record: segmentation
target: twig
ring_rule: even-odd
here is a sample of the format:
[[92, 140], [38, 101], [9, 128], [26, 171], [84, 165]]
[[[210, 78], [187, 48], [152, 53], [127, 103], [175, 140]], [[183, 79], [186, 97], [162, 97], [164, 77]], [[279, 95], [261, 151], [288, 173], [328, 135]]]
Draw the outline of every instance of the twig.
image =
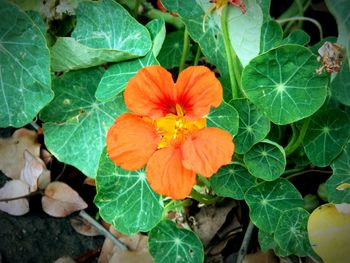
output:
[[244, 258], [247, 253], [248, 246], [251, 238], [252, 233], [254, 228], [254, 224], [250, 221], [249, 225], [248, 226], [245, 234], [244, 237], [242, 244], [238, 253], [238, 257], [237, 258], [236, 263], [240, 263], [242, 262]]
[[61, 178], [67, 167], [68, 166], [64, 163], [62, 170], [58, 176], [56, 177], [55, 181], [59, 181], [60, 177]]
[[26, 195], [16, 197], [1, 199], [0, 198], [0, 202], [7, 202], [21, 199], [25, 198], [29, 198], [30, 197], [38, 194], [42, 194], [42, 191], [41, 190], [37, 190], [39, 191], [32, 192]]
[[102, 234], [107, 238], [111, 240], [114, 245], [121, 251], [123, 251], [127, 250], [127, 247], [122, 243], [114, 236], [108, 231], [100, 224], [93, 218], [83, 210], [81, 210], [79, 214], [80, 216], [86, 220], [92, 225], [97, 228], [100, 232]]
[[285, 177], [288, 180], [294, 177], [305, 174], [305, 173], [309, 173], [313, 172], [316, 173], [331, 174], [334, 172], [332, 171], [326, 170], [310, 169], [308, 170], [306, 170], [295, 173]]

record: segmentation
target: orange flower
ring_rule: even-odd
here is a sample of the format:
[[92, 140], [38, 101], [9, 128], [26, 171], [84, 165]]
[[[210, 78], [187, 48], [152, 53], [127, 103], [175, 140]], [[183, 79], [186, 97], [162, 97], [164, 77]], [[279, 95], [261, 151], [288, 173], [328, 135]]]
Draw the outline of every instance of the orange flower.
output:
[[234, 149], [231, 135], [227, 132], [218, 128], [206, 128], [206, 121], [205, 117], [209, 112], [211, 107], [218, 107], [222, 100], [222, 88], [220, 83], [215, 77], [214, 73], [204, 66], [192, 66], [181, 72], [175, 85], [170, 73], [160, 66], [148, 66], [140, 70], [127, 84], [124, 94], [125, 103], [131, 112], [124, 114], [117, 118], [107, 135], [107, 151], [109, 156], [114, 163], [126, 170], [138, 170], [146, 165], [146, 177], [153, 190], [158, 193], [176, 199], [182, 199], [189, 195], [196, 182], [196, 173], [200, 174], [205, 177], [210, 177], [223, 165], [230, 163]]

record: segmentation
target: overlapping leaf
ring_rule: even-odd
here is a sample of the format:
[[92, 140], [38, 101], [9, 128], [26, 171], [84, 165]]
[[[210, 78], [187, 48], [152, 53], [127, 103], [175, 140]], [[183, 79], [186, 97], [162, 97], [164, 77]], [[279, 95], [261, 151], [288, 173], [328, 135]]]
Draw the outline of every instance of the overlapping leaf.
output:
[[344, 63], [340, 71], [333, 80], [331, 84], [332, 94], [333, 95], [335, 96], [338, 101], [345, 105], [350, 106], [350, 72], [348, 63]]
[[64, 71], [95, 66], [108, 62], [117, 62], [146, 55], [151, 48], [151, 42], [150, 35], [146, 28], [140, 24], [121, 6], [117, 3], [111, 0], [102, 0], [98, 2], [86, 1], [81, 2], [76, 10], [77, 20], [77, 24], [72, 34], [72, 37], [60, 37], [51, 49], [52, 70], [56, 71]]
[[269, 233], [275, 231], [278, 222], [282, 213], [287, 210], [298, 207], [303, 207], [304, 203], [300, 193], [298, 191], [290, 182], [284, 179], [278, 179], [271, 182], [263, 182], [248, 189], [245, 195], [245, 199], [249, 207], [251, 220], [261, 230]]
[[238, 99], [230, 101], [230, 104], [238, 111], [239, 117], [239, 129], [237, 134], [235, 137], [235, 152], [241, 154], [246, 153], [252, 146], [265, 138], [268, 133], [270, 129], [270, 123], [269, 119], [264, 116], [256, 107], [253, 103], [246, 99]]
[[97, 102], [94, 95], [100, 79], [104, 71], [100, 68], [92, 68], [67, 73], [53, 81], [53, 88], [56, 94], [55, 99], [41, 112], [41, 118], [45, 121], [49, 121], [43, 124], [45, 140], [45, 143], [49, 150], [61, 161], [76, 167], [89, 177], [96, 177], [98, 162], [105, 143], [105, 139], [107, 131], [118, 115], [126, 111], [126, 107], [121, 96], [117, 97], [113, 100], [106, 102]]
[[98, 208], [103, 219], [110, 223], [119, 231], [128, 234], [150, 231], [160, 221], [163, 210], [159, 195], [153, 192], [146, 179], [146, 175], [144, 170], [132, 171], [126, 171], [118, 167], [112, 162], [104, 151], [102, 154], [96, 179], [97, 194], [94, 201]]
[[154, 258], [155, 263], [161, 262], [164, 263], [182, 262], [195, 263], [201, 263], [204, 259], [204, 255], [203, 246], [200, 240], [193, 232], [186, 229], [179, 229], [173, 221], [165, 220], [160, 222], [157, 226], [150, 231], [148, 244], [149, 250], [151, 254]]
[[51, 84], [49, 54], [45, 39], [39, 28], [35, 24], [25, 13], [21, 11], [15, 6], [6, 1], [0, 0], [0, 13], [2, 20], [0, 24], [0, 104], [1, 111], [0, 116], [0, 127], [5, 127], [9, 126], [20, 127], [30, 122], [37, 114], [53, 97], [53, 93], [51, 89]]
[[283, 32], [281, 26], [276, 21], [272, 20], [266, 22], [262, 25], [261, 34], [260, 49], [260, 53], [266, 52], [272, 48], [277, 46], [281, 41], [283, 37]]
[[234, 163], [223, 167], [212, 177], [210, 181], [212, 187], [216, 194], [220, 196], [229, 197], [234, 199], [243, 200], [244, 196], [245, 191], [255, 184], [255, 179], [248, 171], [244, 166], [238, 163]]
[[328, 79], [327, 74], [317, 75], [316, 70], [319, 66], [315, 55], [307, 48], [297, 45], [283, 45], [260, 55], [253, 59], [243, 70], [242, 79], [243, 89], [247, 97], [273, 122], [281, 125], [291, 123], [309, 116], [318, 110], [322, 105], [326, 98]]
[[310, 40], [310, 36], [304, 31], [299, 29], [296, 30], [291, 32], [286, 38], [282, 40], [280, 44], [293, 44], [304, 45], [308, 44]]
[[350, 134], [350, 120], [347, 114], [338, 109], [326, 109], [318, 112], [312, 117], [310, 123], [303, 141], [305, 151], [309, 159], [316, 165], [322, 167], [328, 166], [337, 155], [342, 151], [342, 147], [345, 145]]

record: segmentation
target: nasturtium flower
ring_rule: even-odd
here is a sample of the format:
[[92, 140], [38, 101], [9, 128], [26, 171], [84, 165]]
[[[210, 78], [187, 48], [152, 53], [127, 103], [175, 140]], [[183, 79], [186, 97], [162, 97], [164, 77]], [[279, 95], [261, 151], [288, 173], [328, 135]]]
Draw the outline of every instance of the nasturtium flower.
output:
[[215, 127], [206, 127], [206, 116], [212, 107], [217, 107], [221, 104], [223, 95], [222, 87], [212, 71], [203, 66], [195, 66], [189, 67], [180, 73], [176, 83], [173, 82], [172, 75], [166, 70], [160, 66], [147, 66], [138, 71], [136, 75], [128, 82], [124, 94], [125, 103], [130, 112], [119, 116], [108, 132], [107, 137], [107, 153], [112, 161], [125, 170], [138, 170], [146, 165], [146, 177], [151, 187], [156, 193], [176, 199], [182, 199], [189, 195], [196, 182], [196, 173], [208, 178], [216, 173], [220, 167], [231, 162], [234, 146], [230, 133]]

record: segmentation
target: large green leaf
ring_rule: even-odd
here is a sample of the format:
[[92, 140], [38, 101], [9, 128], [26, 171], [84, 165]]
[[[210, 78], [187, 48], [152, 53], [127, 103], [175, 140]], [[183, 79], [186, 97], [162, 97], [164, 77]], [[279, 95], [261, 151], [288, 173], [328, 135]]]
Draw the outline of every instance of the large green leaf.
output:
[[155, 57], [158, 56], [159, 53], [164, 42], [166, 35], [166, 31], [164, 19], [155, 19], [146, 24], [146, 26], [150, 33], [153, 44], [152, 47], [152, 52]]
[[350, 184], [350, 144], [347, 144], [342, 153], [331, 165], [333, 172], [332, 176], [327, 180], [326, 184], [328, 197], [328, 201], [334, 203], [350, 203], [350, 188], [341, 189], [337, 189], [340, 185], [345, 183]]
[[255, 144], [264, 139], [270, 130], [270, 121], [257, 109], [253, 103], [246, 99], [237, 99], [229, 102], [238, 111], [239, 117], [239, 129], [237, 134], [235, 137], [235, 152], [241, 154], [245, 153]]
[[246, 0], [247, 11], [243, 15], [241, 9], [233, 6], [229, 10], [227, 20], [230, 40], [232, 46], [244, 68], [249, 62], [249, 61], [258, 55], [260, 50], [260, 42], [261, 30], [263, 22], [263, 14], [261, 9], [258, 3], [254, 0]]
[[350, 70], [348, 64], [349, 63], [344, 63], [340, 71], [333, 80], [331, 84], [332, 95], [334, 95], [338, 101], [345, 105], [350, 106]]
[[244, 196], [245, 191], [255, 184], [255, 179], [248, 171], [244, 166], [238, 163], [234, 163], [223, 167], [215, 174], [211, 178], [210, 182], [213, 189], [219, 196], [229, 197], [234, 199], [243, 200]]
[[273, 122], [281, 125], [291, 123], [309, 116], [318, 110], [322, 105], [326, 98], [327, 92], [328, 78], [327, 74], [318, 75], [315, 70], [319, 67], [316, 57], [310, 50], [304, 47], [296, 45], [283, 45], [260, 55], [255, 58], [244, 68], [242, 76], [243, 89], [246, 95], [257, 107], [261, 108], [264, 113]]
[[40, 30], [28, 16], [14, 5], [2, 0], [0, 2], [0, 13], [1, 17], [0, 30], [0, 106], [1, 110], [0, 117], [0, 127], [6, 127], [10, 126], [19, 127], [23, 126], [31, 121], [37, 114], [53, 97], [53, 93], [51, 89], [51, 84], [49, 56], [49, 51], [44, 37]]
[[122, 97], [120, 96], [109, 102], [100, 102], [96, 101], [94, 94], [100, 79], [104, 71], [100, 68], [93, 68], [69, 72], [58, 78], [53, 80], [53, 88], [56, 95], [54, 100], [41, 112], [41, 119], [48, 122], [43, 124], [44, 132], [45, 144], [51, 152], [61, 161], [76, 167], [86, 175], [95, 178], [99, 159], [105, 143], [105, 139], [107, 131], [118, 115], [126, 111], [126, 108]]
[[280, 145], [274, 142], [267, 140], [265, 140], [253, 146], [244, 156], [244, 162], [246, 165], [249, 172], [255, 177], [263, 179], [267, 181], [271, 181], [276, 179], [282, 175], [285, 169], [286, 163], [286, 158], [284, 150]]
[[193, 232], [186, 229], [179, 229], [173, 221], [165, 220], [160, 222], [157, 226], [150, 231], [149, 236], [148, 247], [151, 254], [154, 258], [155, 263], [171, 263], [175, 262], [192, 263], [200, 263], [204, 261], [204, 255], [203, 246], [201, 242], [197, 236]]
[[77, 24], [72, 34], [72, 37], [60, 37], [51, 49], [52, 69], [55, 71], [62, 71], [90, 67], [109, 62], [117, 62], [146, 55], [151, 48], [151, 42], [150, 35], [147, 29], [136, 21], [124, 8], [117, 3], [111, 0], [103, 0], [96, 2], [88, 1], [84, 1], [80, 3], [76, 11], [77, 19]]
[[312, 162], [316, 165], [322, 167], [328, 166], [332, 161], [342, 151], [342, 147], [345, 145], [350, 134], [350, 120], [347, 114], [338, 109], [327, 109], [319, 111], [311, 117], [310, 123], [303, 141], [304, 147], [306, 154], [310, 160]]
[[283, 37], [283, 33], [282, 28], [279, 23], [273, 20], [271, 20], [264, 23], [261, 30], [260, 52], [261, 53], [265, 52], [278, 45], [281, 41]]
[[136, 171], [125, 171], [114, 164], [109, 158], [105, 150], [104, 150], [101, 156], [99, 167], [96, 178], [97, 195], [95, 197], [94, 201], [98, 208], [101, 216], [105, 221], [112, 224], [117, 230], [127, 234], [150, 231], [153, 227], [157, 225], [161, 218], [163, 210], [159, 195], [153, 192], [148, 183], [146, 177], [145, 170], [143, 169]]
[[239, 122], [239, 117], [237, 111], [230, 105], [224, 101], [223, 100], [219, 107], [211, 109], [210, 113], [206, 116], [207, 122], [207, 126], [210, 127], [217, 127], [225, 130], [229, 132], [233, 136], [237, 134], [238, 130]]
[[276, 242], [274, 238], [274, 233], [269, 233], [265, 232], [260, 229], [259, 228], [258, 237], [258, 238], [261, 250], [265, 252], [267, 252], [271, 249], [273, 249], [276, 255], [282, 257], [288, 256], [290, 253], [287, 252], [289, 251], [284, 250], [281, 248], [279, 246]]
[[271, 0], [257, 0], [255, 1], [259, 4], [263, 14], [263, 21], [265, 22], [269, 20], [270, 18], [270, 12]]
[[293, 254], [299, 256], [307, 256], [312, 249], [308, 238], [307, 227], [307, 222], [309, 217], [309, 213], [305, 209], [298, 207], [283, 212], [278, 222], [274, 236], [274, 239], [278, 245], [281, 249], [288, 252], [288, 254]]
[[263, 182], [248, 189], [245, 195], [245, 199], [249, 207], [251, 221], [262, 230], [269, 233], [274, 232], [281, 215], [285, 211], [297, 207], [303, 207], [304, 203], [301, 195], [295, 187], [288, 181], [284, 179], [278, 179], [271, 182]]
[[291, 32], [286, 38], [282, 40], [280, 44], [293, 44], [304, 45], [308, 44], [310, 40], [310, 36], [304, 31], [299, 29], [296, 30]]

